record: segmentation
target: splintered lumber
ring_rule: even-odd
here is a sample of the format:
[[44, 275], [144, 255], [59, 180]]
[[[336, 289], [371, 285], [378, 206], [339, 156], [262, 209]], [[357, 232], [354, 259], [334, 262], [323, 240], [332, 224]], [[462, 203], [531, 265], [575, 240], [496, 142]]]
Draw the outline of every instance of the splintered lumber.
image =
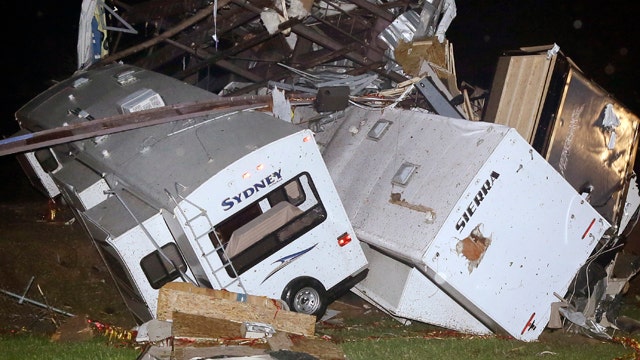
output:
[[172, 316], [173, 317], [172, 330], [172, 334], [175, 339], [187, 338], [202, 339], [236, 339], [242, 337], [241, 330], [241, 324], [237, 322], [229, 320], [182, 313], [183, 312], [174, 312]]
[[188, 283], [171, 282], [167, 284], [160, 289], [158, 297], [157, 318], [161, 320], [173, 320], [173, 312], [216, 318], [241, 323], [247, 321], [271, 324], [278, 331], [284, 331], [289, 333], [307, 336], [313, 336], [315, 332], [315, 316], [293, 312], [282, 309], [281, 304], [276, 300], [261, 296], [243, 295], [232, 292], [198, 287]]

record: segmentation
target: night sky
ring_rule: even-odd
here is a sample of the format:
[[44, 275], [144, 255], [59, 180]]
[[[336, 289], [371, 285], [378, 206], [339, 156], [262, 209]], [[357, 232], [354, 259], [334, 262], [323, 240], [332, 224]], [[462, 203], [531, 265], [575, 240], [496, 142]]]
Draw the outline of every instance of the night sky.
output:
[[[629, 1], [596, 2], [592, 1], [513, 0], [488, 2], [470, 1], [457, 1], [457, 15], [446, 34], [454, 47], [457, 79], [489, 90], [498, 58], [504, 51], [526, 46], [558, 44], [562, 52], [576, 63], [584, 73], [634, 112], [640, 115], [640, 95], [635, 84], [640, 84], [640, 26], [634, 12], [629, 10], [633, 3]], [[16, 18], [18, 25], [12, 30], [21, 35], [4, 37], [10, 41], [6, 48], [12, 51], [4, 56], [9, 81], [0, 121], [0, 135], [8, 135], [17, 129], [12, 115], [19, 107], [50, 86], [53, 80], [61, 80], [71, 75], [76, 66], [76, 40], [81, 0], [58, 2], [38, 0], [8, 3], [5, 7], [15, 7], [4, 13]]]
[[633, 2], [629, 1], [596, 2], [591, 0], [575, 1], [545, 0], [514, 0], [485, 2], [456, 1], [458, 14], [450, 26], [447, 36], [454, 46], [458, 79], [489, 89], [497, 60], [503, 51], [528, 46], [546, 45], [556, 43], [567, 57], [571, 58], [585, 74], [635, 113], [640, 115], [640, 93], [637, 87], [640, 82], [640, 28], [636, 12], [631, 10]]

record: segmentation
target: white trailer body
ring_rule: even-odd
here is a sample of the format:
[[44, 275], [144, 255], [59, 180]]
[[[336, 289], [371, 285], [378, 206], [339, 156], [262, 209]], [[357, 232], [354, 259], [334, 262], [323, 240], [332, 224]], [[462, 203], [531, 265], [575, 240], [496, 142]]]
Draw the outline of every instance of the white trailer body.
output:
[[[304, 130], [264, 113], [253, 111], [238, 111], [203, 116], [120, 132], [36, 150], [28, 157], [39, 161], [23, 162], [35, 167], [43, 184], [55, 183], [79, 221], [86, 229], [111, 273], [125, 302], [140, 323], [155, 317], [159, 289], [169, 281], [188, 281], [201, 286], [284, 300], [291, 310], [320, 316], [331, 301], [366, 276], [367, 262], [310, 130]], [[100, 69], [80, 72], [39, 95], [16, 113], [23, 134], [168, 105], [212, 99], [213, 94], [160, 74], [130, 66], [114, 64]]]
[[485, 325], [443, 291], [417, 268], [377, 250], [363, 242], [363, 249], [370, 265], [370, 270], [367, 277], [356, 287], [352, 291], [406, 325], [411, 319], [444, 327], [468, 334], [486, 335], [493, 333]]
[[[547, 324], [556, 294], [563, 296], [579, 268], [583, 265], [610, 224], [547, 163], [515, 130], [501, 125], [446, 118], [421, 111], [349, 109], [344, 123], [318, 139], [324, 146], [323, 155], [359, 239], [369, 245], [369, 266], [377, 271], [355, 287], [355, 291], [399, 317], [418, 320], [463, 331], [482, 333], [488, 329], [527, 341], [535, 340]], [[376, 267], [390, 264], [381, 254], [403, 264], [393, 271], [381, 271]], [[474, 317], [461, 315], [465, 311]]]

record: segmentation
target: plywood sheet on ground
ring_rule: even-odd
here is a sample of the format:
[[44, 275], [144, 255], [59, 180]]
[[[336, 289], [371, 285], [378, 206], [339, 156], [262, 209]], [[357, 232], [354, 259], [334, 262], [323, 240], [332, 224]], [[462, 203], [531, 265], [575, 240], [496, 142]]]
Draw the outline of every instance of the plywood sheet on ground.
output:
[[157, 318], [161, 320], [172, 320], [174, 312], [196, 315], [233, 321], [240, 323], [245, 321], [265, 323], [273, 326], [276, 331], [284, 331], [289, 333], [307, 336], [314, 336], [316, 317], [314, 316], [293, 312], [282, 309], [280, 303], [276, 300], [258, 296], [247, 296], [246, 301], [236, 301], [241, 297], [234, 293], [222, 290], [217, 290], [197, 287], [187, 283], [170, 283], [160, 288], [158, 300]]

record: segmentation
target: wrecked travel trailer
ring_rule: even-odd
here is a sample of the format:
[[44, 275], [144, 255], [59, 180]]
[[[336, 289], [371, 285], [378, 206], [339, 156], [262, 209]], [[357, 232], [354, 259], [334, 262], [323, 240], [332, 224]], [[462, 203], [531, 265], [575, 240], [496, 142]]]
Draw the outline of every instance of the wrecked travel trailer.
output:
[[398, 317], [419, 320], [462, 331], [476, 333], [499, 332], [527, 341], [535, 340], [548, 322], [552, 303], [558, 300], [555, 294], [565, 294], [576, 270], [581, 267], [610, 226], [609, 222], [600, 214], [512, 128], [494, 124], [447, 118], [419, 111], [388, 109], [383, 112], [352, 109], [323, 154], [341, 196], [358, 237], [364, 243], [371, 270], [370, 275], [354, 287], [356, 293]]
[[[23, 161], [27, 173], [40, 175], [31, 179], [42, 188], [53, 183], [89, 235], [109, 269], [126, 304], [138, 321], [146, 321], [155, 317], [159, 289], [170, 281], [184, 281], [200, 286], [280, 299], [293, 311], [321, 316], [330, 302], [366, 275], [367, 263], [310, 130], [299, 128], [257, 111], [227, 112], [204, 116], [67, 143], [18, 155], [38, 161]], [[24, 132], [68, 126], [101, 118], [188, 101], [210, 99], [213, 94], [160, 74], [126, 65], [115, 64], [94, 71], [82, 72], [50, 88], [18, 111], [16, 116]], [[48, 194], [56, 194], [56, 189], [49, 188]]]
[[[353, 288], [356, 293], [401, 320], [417, 320], [471, 333], [501, 332], [526, 341], [535, 340], [551, 319], [551, 327], [562, 327], [559, 317], [593, 335], [608, 337], [606, 328], [611, 326], [624, 329], [628, 326], [617, 320], [623, 289], [639, 270], [638, 257], [621, 251], [627, 236], [636, 224], [640, 202], [634, 166], [639, 119], [585, 76], [554, 46], [511, 51], [501, 62], [488, 103], [487, 121], [480, 123], [394, 109], [379, 112], [351, 108], [343, 123], [335, 127], [324, 156], [336, 184], [358, 237], [363, 242], [371, 270], [369, 276]], [[506, 130], [488, 121], [509, 126]], [[586, 211], [581, 213], [576, 207], [578, 202]], [[575, 221], [583, 222], [582, 231]], [[373, 158], [377, 166], [369, 166]]]
[[618, 319], [622, 294], [629, 281], [640, 269], [637, 256], [624, 251], [627, 238], [637, 223], [640, 200], [637, 175], [634, 169], [638, 145], [639, 118], [615, 98], [586, 76], [572, 60], [561, 52], [556, 44], [550, 46], [528, 47], [505, 52], [499, 59], [485, 113], [485, 120], [513, 127], [601, 214], [612, 226], [590, 259], [579, 271], [568, 300], [560, 310], [568, 320], [596, 335], [607, 336], [605, 327], [612, 326], [624, 329], [630, 328]]
[[[496, 76], [483, 121], [476, 121], [483, 112], [484, 99], [458, 89], [452, 47], [442, 35], [455, 13], [454, 1], [432, 1], [410, 9], [380, 6], [366, 1], [335, 4], [303, 3], [305, 11], [289, 18], [272, 17], [260, 1], [232, 1], [203, 5], [178, 14], [174, 8], [158, 6], [153, 14], [167, 21], [149, 21], [143, 15], [151, 2], [125, 9], [122, 20], [157, 26], [160, 34], [119, 52], [117, 47], [86, 50], [91, 41], [84, 41], [78, 66], [89, 74], [107, 71], [100, 67], [122, 59], [138, 67], [163, 73], [223, 96], [260, 93], [279, 88], [289, 92], [289, 100], [312, 95], [314, 108], [298, 105], [292, 112], [297, 131], [283, 121], [253, 111], [219, 115], [208, 123], [203, 116], [183, 117], [167, 124], [83, 140], [80, 147], [65, 144], [54, 147], [60, 157], [52, 166], [37, 152], [23, 154], [49, 190], [81, 198], [94, 208], [78, 218], [92, 227], [104, 248], [119, 249], [99, 222], [128, 216], [128, 242], [164, 234], [167, 242], [145, 244], [144, 252], [157, 254], [147, 260], [156, 269], [168, 264], [161, 246], [176, 243], [173, 255], [185, 256], [183, 273], [199, 285], [217, 287], [206, 270], [214, 265], [200, 265], [189, 219], [205, 209], [212, 222], [201, 216], [193, 224], [206, 235], [221, 218], [192, 198], [222, 196], [210, 206], [235, 208], [244, 202], [245, 185], [223, 193], [229, 184], [221, 183], [207, 195], [185, 186], [196, 179], [174, 180], [192, 172], [221, 166], [208, 148], [227, 149], [202, 134], [219, 128], [213, 123], [238, 119], [224, 132], [246, 130], [239, 122], [282, 128], [281, 136], [295, 138], [302, 127], [312, 128], [331, 177], [321, 181], [311, 173], [315, 186], [328, 185], [344, 205], [331, 201], [352, 222], [331, 235], [354, 234], [351, 245], [361, 243], [366, 262], [361, 255], [349, 275], [368, 263], [369, 273], [352, 290], [402, 321], [418, 320], [469, 333], [502, 332], [525, 341], [535, 340], [548, 322], [554, 323], [558, 311], [569, 322], [604, 334], [599, 325], [617, 327], [614, 304], [637, 269], [635, 258], [619, 255], [627, 233], [635, 224], [640, 198], [633, 169], [637, 143], [638, 119], [579, 72], [568, 60], [549, 49], [512, 53], [511, 63], [543, 72], [524, 74], [507, 61]], [[96, 110], [87, 105], [58, 108], [75, 125], [95, 123], [100, 117], [147, 108], [136, 103], [168, 105], [211, 99], [211, 92], [190, 89], [183, 92], [146, 86], [112, 98], [92, 97]], [[142, 320], [152, 315], [154, 287], [146, 284], [149, 296], [132, 301], [131, 286], [114, 277], [129, 304]], [[148, 165], [142, 160], [165, 143], [171, 144], [182, 173], [167, 156]], [[139, 268], [144, 254], [123, 246], [120, 269]], [[134, 215], [153, 209], [149, 222], [155, 232], [147, 233], [147, 224], [129, 216], [124, 204], [135, 203]], [[83, 181], [70, 192], [54, 173], [61, 162], [60, 175]], [[231, 157], [252, 156], [247, 149], [226, 143]], [[21, 119], [32, 133], [65, 123], [29, 125]], [[291, 109], [273, 107], [272, 111], [290, 122]], [[143, 169], [163, 163], [157, 180]], [[129, 148], [112, 147], [96, 152], [116, 140], [128, 143]], [[184, 133], [190, 134], [189, 151], [181, 152]], [[116, 158], [126, 165], [124, 169], [106, 165]], [[147, 71], [137, 70], [127, 75], [156, 77]], [[137, 270], [137, 281], [156, 281]], [[83, 79], [65, 91], [82, 91]], [[112, 176], [126, 169], [129, 182]], [[537, 65], [529, 68], [526, 55], [536, 56]], [[114, 232], [125, 233], [125, 225], [114, 222]], [[51, 103], [43, 102], [42, 114], [49, 116]], [[302, 260], [296, 260], [287, 267], [296, 271]], [[60, 103], [69, 105], [76, 98], [62, 98]], [[19, 117], [26, 120], [30, 115], [25, 107]], [[270, 160], [287, 161], [280, 153]], [[241, 275], [251, 277], [257, 272], [252, 269]], [[219, 261], [212, 252], [206, 261]], [[319, 261], [313, 271], [326, 268]], [[524, 132], [521, 121], [535, 136]], [[321, 192], [316, 198], [328, 204]], [[86, 160], [87, 151], [97, 160]], [[259, 135], [253, 126], [249, 135]]]

